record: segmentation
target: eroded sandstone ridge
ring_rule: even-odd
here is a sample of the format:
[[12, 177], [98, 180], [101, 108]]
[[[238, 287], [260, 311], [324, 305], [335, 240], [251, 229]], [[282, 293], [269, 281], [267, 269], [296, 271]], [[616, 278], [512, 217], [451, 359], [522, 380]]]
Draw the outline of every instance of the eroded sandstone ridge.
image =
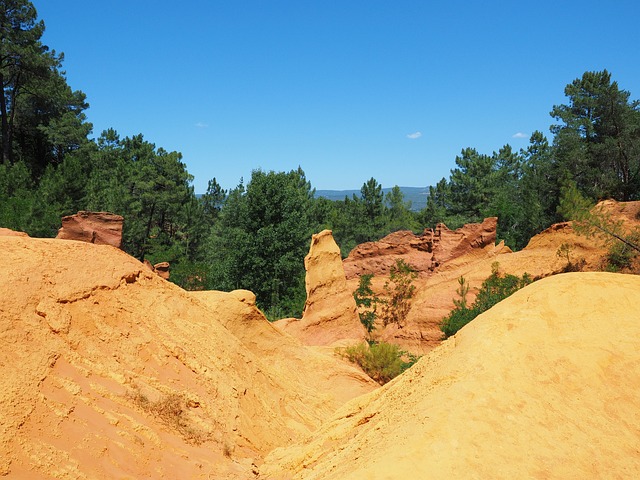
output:
[[62, 218], [62, 226], [59, 230], [56, 239], [75, 240], [102, 245], [110, 245], [121, 249], [122, 241], [123, 217], [109, 212], [97, 212], [81, 211], [73, 215], [66, 216]]
[[[404, 328], [399, 329], [392, 325], [385, 327], [379, 324], [374, 333], [374, 338], [395, 343], [414, 353], [426, 353], [441, 342], [440, 322], [454, 307], [453, 300], [457, 298], [458, 279], [463, 276], [471, 287], [467, 300], [471, 303], [483, 282], [491, 273], [493, 264], [497, 263], [502, 274], [522, 275], [526, 273], [536, 279], [563, 272], [567, 266], [567, 257], [557, 254], [563, 244], [570, 248], [570, 259], [580, 264], [583, 271], [598, 271], [604, 268], [607, 247], [601, 239], [580, 235], [575, 232], [570, 222], [559, 223], [533, 237], [524, 249], [513, 253], [503, 242], [496, 243], [496, 219], [490, 218], [479, 224], [467, 225], [454, 232], [443, 226], [419, 236], [406, 232], [393, 233], [380, 241], [357, 246], [344, 262], [350, 291], [356, 291], [361, 273], [374, 273], [373, 286], [378, 295], [384, 296], [383, 286], [388, 277], [388, 269], [399, 259], [403, 259], [420, 273], [415, 281], [416, 291]], [[597, 207], [629, 230], [640, 226], [640, 202], [625, 202], [603, 201]], [[635, 269], [640, 272], [640, 265], [637, 259]]]
[[307, 296], [302, 319], [285, 319], [275, 323], [281, 328], [299, 338], [307, 345], [330, 345], [340, 341], [350, 342], [363, 340], [366, 332], [359, 320], [356, 303], [346, 281], [344, 269], [339, 249], [329, 229], [313, 235], [309, 252], [305, 259], [306, 276], [305, 280]]
[[143, 263], [148, 269], [152, 271], [165, 280], [169, 280], [170, 276], [170, 262], [162, 262], [152, 265], [149, 260], [145, 259]]
[[438, 267], [454, 258], [460, 257], [476, 249], [481, 249], [496, 242], [497, 216], [484, 219], [483, 223], [467, 224], [456, 230], [451, 230], [441, 223], [436, 226], [435, 230], [427, 228], [422, 234], [417, 235], [410, 231], [400, 231], [392, 233], [378, 241], [361, 244], [355, 247], [344, 261], [344, 271], [348, 279], [356, 278], [363, 274], [388, 275], [390, 269], [398, 259], [402, 259], [416, 270], [423, 276], [433, 273]]
[[[440, 322], [453, 308], [459, 278], [464, 277], [471, 286], [467, 299], [471, 303], [482, 283], [491, 273], [493, 264], [497, 262], [501, 272], [520, 276], [526, 273], [538, 278], [561, 272], [566, 265], [566, 260], [556, 254], [562, 244], [571, 245], [574, 260], [584, 260], [583, 269], [588, 270], [599, 270], [605, 250], [598, 240], [577, 235], [569, 223], [558, 224], [532, 238], [528, 246], [520, 252], [513, 252], [502, 242], [496, 243], [497, 218], [487, 218], [481, 223], [466, 225], [456, 230], [451, 230], [441, 223], [434, 231], [427, 230], [419, 236], [407, 231], [394, 232], [377, 242], [370, 242], [357, 246], [341, 264], [339, 250], [329, 230], [313, 236], [309, 254], [305, 260], [308, 297], [303, 320], [285, 319], [274, 323], [308, 345], [337, 345], [363, 341], [368, 337], [358, 319], [352, 294], [357, 289], [360, 275], [367, 273], [374, 274], [372, 285], [375, 292], [384, 299], [384, 285], [389, 277], [389, 268], [401, 258], [420, 274], [415, 281], [416, 291], [403, 329], [391, 324], [385, 327], [379, 321], [372, 335], [375, 340], [394, 343], [416, 354], [426, 353], [442, 342]], [[619, 206], [625, 211], [627, 216], [635, 216], [634, 205]]]
[[13, 236], [28, 237], [28, 234], [24, 233], [25, 232], [20, 232], [9, 229], [8, 228], [0, 227], [0, 236]]

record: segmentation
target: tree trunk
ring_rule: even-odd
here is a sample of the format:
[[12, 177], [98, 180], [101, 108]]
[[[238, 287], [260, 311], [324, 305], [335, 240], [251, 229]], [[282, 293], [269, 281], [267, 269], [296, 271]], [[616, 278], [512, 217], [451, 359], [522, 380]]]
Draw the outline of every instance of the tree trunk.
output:
[[151, 207], [151, 210], [147, 224], [145, 236], [142, 248], [139, 259], [140, 261], [144, 261], [144, 258], [146, 253], [147, 243], [149, 239], [152, 226], [153, 218], [155, 212], [156, 202], [154, 201]]
[[0, 88], [2, 88], [2, 92], [0, 92], [0, 104], [1, 126], [1, 132], [0, 130], [2, 149], [2, 157], [4, 165], [10, 163], [10, 155], [11, 149], [9, 131], [9, 123], [7, 115], [7, 107], [4, 87], [5, 83], [4, 75], [0, 72]]

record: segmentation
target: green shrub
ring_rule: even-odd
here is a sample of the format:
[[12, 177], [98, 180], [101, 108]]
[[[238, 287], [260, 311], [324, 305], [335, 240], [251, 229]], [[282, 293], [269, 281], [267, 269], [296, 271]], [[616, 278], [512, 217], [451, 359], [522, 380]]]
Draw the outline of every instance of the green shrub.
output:
[[379, 298], [373, 291], [371, 286], [373, 274], [361, 275], [358, 288], [353, 295], [358, 307], [360, 320], [370, 336], [375, 327], [375, 323], [378, 317], [378, 305], [382, 305], [381, 318], [384, 326], [394, 323], [400, 328], [404, 328], [404, 323], [409, 312], [411, 301], [415, 295], [416, 287], [412, 284], [418, 273], [402, 259], [398, 259], [390, 269], [390, 278], [385, 283], [384, 288], [386, 299]]
[[345, 348], [341, 354], [351, 362], [360, 366], [367, 375], [377, 382], [383, 385], [397, 376], [416, 363], [419, 357], [410, 353], [401, 350], [398, 345], [383, 342], [377, 343], [364, 343]]
[[405, 320], [409, 312], [411, 300], [414, 297], [416, 288], [413, 284], [413, 280], [417, 278], [417, 272], [408, 264], [401, 259], [398, 259], [395, 265], [390, 268], [390, 279], [385, 283], [384, 288], [388, 298], [383, 304], [382, 318], [385, 326], [391, 323], [395, 323], [399, 328], [403, 328]]
[[462, 277], [458, 281], [461, 287], [456, 291], [463, 299], [453, 301], [456, 306], [442, 322], [440, 328], [444, 334], [445, 338], [452, 336], [467, 324], [478, 316], [515, 292], [533, 281], [531, 277], [526, 273], [521, 277], [509, 274], [505, 275], [501, 275], [499, 271], [499, 265], [497, 262], [492, 265], [492, 273], [483, 283], [474, 302], [471, 307], [467, 307], [466, 302], [466, 295], [468, 288], [466, 281]]
[[586, 263], [585, 258], [580, 258], [574, 261], [572, 258], [572, 255], [574, 251], [574, 246], [568, 243], [562, 243], [559, 247], [556, 252], [556, 256], [562, 259], [565, 259], [567, 263], [561, 271], [564, 273], [571, 272], [577, 272], [581, 271]]
[[638, 255], [638, 251], [633, 248], [630, 244], [638, 244], [640, 239], [640, 235], [637, 231], [625, 237], [627, 244], [620, 241], [612, 243], [609, 248], [606, 258], [606, 271], [617, 272], [623, 269], [631, 267], [634, 258]]
[[359, 317], [361, 322], [366, 329], [369, 335], [375, 328], [376, 313], [379, 300], [372, 290], [371, 286], [373, 275], [371, 274], [365, 274], [360, 277], [358, 289], [353, 294], [356, 304], [359, 310]]
[[440, 326], [445, 338], [452, 336], [456, 333], [463, 327], [475, 318], [480, 312], [470, 308], [456, 308], [444, 319]]

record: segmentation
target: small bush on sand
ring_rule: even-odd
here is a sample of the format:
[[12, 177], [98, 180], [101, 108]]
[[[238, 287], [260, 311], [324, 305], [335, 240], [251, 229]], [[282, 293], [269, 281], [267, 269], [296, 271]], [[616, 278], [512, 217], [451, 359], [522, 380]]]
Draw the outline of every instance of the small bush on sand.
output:
[[408, 368], [417, 362], [419, 357], [404, 351], [400, 349], [398, 345], [383, 342], [377, 343], [371, 343], [363, 342], [363, 343], [346, 348], [341, 352], [343, 356], [353, 363], [359, 365], [367, 375], [377, 382], [383, 385], [402, 373]]
[[128, 395], [138, 407], [148, 414], [150, 414], [172, 429], [180, 433], [187, 442], [198, 445], [207, 440], [208, 435], [193, 428], [186, 417], [186, 405], [183, 397], [177, 394], [170, 394], [161, 398], [156, 401], [152, 401], [137, 388], [133, 392]]
[[574, 259], [572, 257], [574, 250], [574, 246], [568, 243], [562, 243], [556, 252], [556, 256], [562, 259], [566, 260], [567, 264], [565, 266], [562, 270], [563, 273], [572, 272], [577, 272], [582, 271], [586, 262], [584, 258]]

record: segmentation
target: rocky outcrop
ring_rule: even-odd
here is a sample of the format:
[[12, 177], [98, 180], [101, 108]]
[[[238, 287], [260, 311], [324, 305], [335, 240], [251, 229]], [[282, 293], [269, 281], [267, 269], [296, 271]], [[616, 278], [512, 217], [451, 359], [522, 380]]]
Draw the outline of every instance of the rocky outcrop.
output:
[[[420, 275], [414, 282], [416, 291], [403, 329], [397, 329], [393, 324], [385, 327], [379, 323], [374, 333], [375, 339], [399, 344], [402, 348], [417, 354], [426, 353], [441, 343], [442, 333], [439, 327], [442, 320], [454, 307], [453, 300], [458, 298], [458, 279], [463, 276], [469, 285], [468, 303], [472, 303], [484, 280], [491, 275], [493, 264], [498, 263], [500, 273], [520, 276], [526, 273], [535, 279], [566, 271], [567, 259], [556, 254], [562, 244], [571, 246], [571, 261], [581, 265], [582, 271], [594, 271], [603, 269], [603, 259], [607, 248], [600, 239], [577, 234], [569, 223], [556, 224], [532, 238], [526, 248], [513, 253], [502, 241], [495, 245], [495, 219], [487, 219], [482, 224], [466, 225], [454, 232], [441, 225], [433, 232], [417, 236], [407, 232], [392, 234], [381, 241], [357, 247], [345, 261], [345, 272], [350, 273], [349, 288], [353, 293], [358, 286], [359, 274], [377, 272], [373, 280], [373, 289], [379, 296], [384, 296], [384, 284], [388, 277], [387, 269], [400, 257], [419, 271]], [[604, 206], [614, 219], [618, 219], [630, 228], [638, 225], [640, 202], [616, 203], [606, 202]]]
[[62, 227], [60, 228], [56, 237], [57, 239], [74, 240], [103, 245], [110, 245], [118, 248], [122, 248], [122, 232], [124, 220], [122, 216], [107, 212], [97, 212], [81, 211], [76, 214], [68, 216], [62, 217]]
[[168, 281], [170, 277], [170, 262], [161, 262], [154, 265], [148, 260], [146, 259], [142, 262], [147, 268], [155, 273], [160, 277]]
[[347, 286], [339, 248], [335, 242], [331, 230], [325, 230], [317, 234], [313, 235], [309, 252], [305, 259], [306, 276], [305, 280], [307, 296], [302, 319], [286, 319], [278, 321], [276, 325], [300, 339], [307, 345], [330, 345], [338, 341], [359, 341], [364, 339], [366, 332], [359, 320], [356, 304], [351, 291]]
[[344, 261], [344, 268], [347, 279], [359, 277], [364, 274], [388, 275], [391, 267], [400, 258], [410, 265], [423, 276], [433, 273], [442, 264], [454, 258], [462, 256], [476, 249], [481, 249], [489, 245], [495, 244], [496, 239], [497, 217], [486, 218], [482, 223], [468, 224], [456, 230], [450, 230], [443, 224], [438, 224], [435, 229], [426, 229], [422, 234], [417, 235], [410, 231], [403, 231], [395, 232], [376, 242], [369, 242], [356, 246]]
[[154, 271], [162, 278], [166, 280], [169, 280], [170, 276], [170, 266], [169, 262], [159, 262], [161, 263], [154, 264], [153, 267]]
[[7, 228], [0, 227], [0, 236], [13, 236], [28, 237], [28, 234], [24, 232], [15, 231]]

